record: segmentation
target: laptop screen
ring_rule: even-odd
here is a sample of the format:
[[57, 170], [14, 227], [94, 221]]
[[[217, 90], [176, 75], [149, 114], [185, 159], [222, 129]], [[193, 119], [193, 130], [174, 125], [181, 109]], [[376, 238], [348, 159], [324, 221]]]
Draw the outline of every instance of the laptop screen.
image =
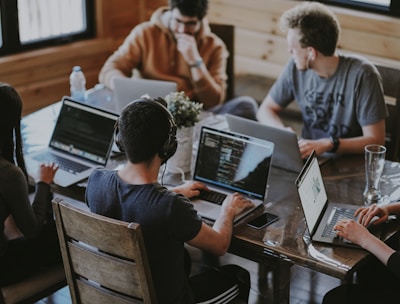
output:
[[317, 157], [315, 156], [315, 152], [313, 152], [308, 159], [296, 182], [298, 189], [299, 196], [302, 206], [308, 228], [312, 235], [320, 217], [327, 203], [327, 195], [323, 181]]
[[68, 99], [64, 99], [49, 145], [53, 148], [60, 150], [81, 158], [103, 165], [107, 164], [107, 159], [111, 148], [114, 130], [114, 125], [117, 118], [116, 114], [109, 113]]
[[264, 199], [266, 191], [268, 178], [274, 145], [273, 143], [244, 135], [218, 130], [203, 126], [201, 132], [194, 174], [194, 180], [205, 182], [216, 186], [235, 191], [251, 196], [258, 199]]

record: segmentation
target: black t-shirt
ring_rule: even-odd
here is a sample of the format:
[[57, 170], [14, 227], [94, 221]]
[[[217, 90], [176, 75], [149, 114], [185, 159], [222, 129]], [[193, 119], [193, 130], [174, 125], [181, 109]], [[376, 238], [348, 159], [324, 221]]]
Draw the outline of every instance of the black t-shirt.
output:
[[184, 268], [184, 243], [194, 238], [199, 232], [202, 224], [202, 220], [188, 199], [181, 195], [171, 192], [159, 184], [132, 185], [126, 183], [119, 178], [116, 171], [102, 170], [96, 170], [91, 175], [88, 182], [86, 194], [86, 200], [91, 211], [103, 215], [128, 222], [135, 222], [141, 225], [146, 248], [157, 296], [160, 303], [189, 303], [193, 302]]

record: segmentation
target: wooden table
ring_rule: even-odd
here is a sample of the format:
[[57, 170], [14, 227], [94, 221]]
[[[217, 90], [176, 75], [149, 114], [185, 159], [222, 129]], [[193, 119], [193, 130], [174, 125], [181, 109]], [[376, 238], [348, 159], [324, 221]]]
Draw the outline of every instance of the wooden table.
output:
[[[279, 215], [280, 219], [272, 225], [260, 230], [253, 229], [244, 224], [235, 227], [233, 239], [230, 252], [245, 258], [258, 262], [271, 268], [273, 272], [274, 296], [274, 303], [289, 303], [290, 281], [290, 267], [295, 264], [339, 278], [344, 282], [351, 282], [355, 271], [372, 256], [365, 250], [313, 243], [309, 242], [304, 216], [297, 193], [296, 187], [294, 182], [297, 175], [277, 168], [273, 168], [270, 179], [267, 200], [265, 206], [268, 211]], [[363, 204], [362, 195], [365, 184], [364, 159], [362, 155], [345, 156], [329, 161], [321, 167], [329, 200], [333, 202], [349, 203], [359, 205]], [[381, 181], [381, 189], [383, 194], [389, 195], [400, 186], [400, 163], [386, 162]], [[386, 240], [394, 235], [400, 228], [400, 221], [393, 221], [382, 226], [382, 239]]]
[[[234, 254], [255, 261], [272, 269], [273, 273], [274, 294], [273, 303], [289, 303], [290, 281], [290, 268], [294, 263], [338, 278], [345, 282], [351, 281], [354, 273], [362, 264], [368, 261], [369, 254], [361, 249], [354, 249], [318, 244], [313, 244], [303, 236], [307, 234], [304, 216], [299, 200], [295, 183], [297, 174], [273, 167], [270, 173], [268, 192], [267, 198], [264, 205], [266, 210], [279, 215], [280, 219], [268, 227], [258, 230], [249, 227], [244, 223], [259, 213], [263, 212], [262, 207], [234, 228], [234, 235], [229, 251]], [[333, 202], [343, 202], [362, 205], [362, 194], [365, 184], [364, 159], [362, 155], [355, 156], [344, 156], [325, 163], [321, 168], [329, 200]], [[22, 118], [22, 130], [24, 141], [24, 150], [29, 151], [42, 148], [47, 145], [60, 107], [60, 102]], [[400, 164], [386, 161], [381, 180], [381, 189], [383, 194], [389, 195], [400, 186]], [[85, 182], [64, 189], [53, 184], [53, 191], [57, 194], [84, 202]], [[220, 129], [226, 126], [220, 116], [205, 115], [202, 124], [212, 124]], [[400, 228], [398, 220], [384, 226], [384, 239], [391, 237]], [[109, 160], [107, 167], [115, 168], [125, 160], [117, 157]], [[182, 180], [176, 177], [165, 177], [171, 183], [178, 183]]]

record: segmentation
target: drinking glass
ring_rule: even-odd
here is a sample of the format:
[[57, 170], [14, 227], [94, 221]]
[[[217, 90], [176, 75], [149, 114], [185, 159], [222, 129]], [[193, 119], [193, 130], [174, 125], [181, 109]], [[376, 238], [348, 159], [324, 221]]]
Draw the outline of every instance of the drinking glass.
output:
[[384, 167], [385, 159], [386, 147], [381, 145], [373, 144], [372, 145], [368, 145], [364, 147], [365, 153], [365, 164], [366, 184], [365, 189], [363, 195], [364, 201], [364, 205], [368, 206], [372, 204], [377, 203], [381, 200], [382, 196], [380, 190], [380, 178]]

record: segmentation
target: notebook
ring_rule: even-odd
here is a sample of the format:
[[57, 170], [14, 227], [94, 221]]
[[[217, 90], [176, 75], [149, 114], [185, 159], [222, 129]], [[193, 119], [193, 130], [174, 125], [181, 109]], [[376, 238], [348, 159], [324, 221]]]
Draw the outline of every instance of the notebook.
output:
[[294, 132], [269, 126], [256, 121], [229, 114], [226, 114], [227, 123], [228, 123], [229, 130], [240, 133], [263, 139], [273, 142], [275, 144], [273, 161], [272, 162], [272, 166], [285, 169], [294, 172], [299, 173], [303, 167], [304, 163], [299, 150], [297, 136]]
[[177, 85], [175, 82], [167, 81], [145, 79], [131, 78], [125, 78], [119, 77], [113, 79], [114, 89], [113, 93], [114, 95], [114, 101], [117, 113], [121, 113], [122, 109], [130, 102], [134, 100], [138, 99], [147, 94], [150, 98], [164, 97], [170, 93], [177, 91]]
[[[236, 133], [214, 129], [209, 127], [203, 126], [201, 129], [199, 141], [193, 176], [193, 180], [205, 183], [213, 192], [204, 191], [206, 196], [213, 193], [212, 198], [206, 198], [201, 195], [192, 199], [194, 207], [202, 217], [211, 221], [215, 221], [220, 213], [221, 205], [226, 196], [235, 192], [240, 193], [254, 202], [255, 206], [245, 210], [234, 218], [234, 223], [238, 222], [255, 209], [263, 204], [267, 191], [267, 185], [274, 146], [275, 145], [271, 142]], [[212, 202], [213, 198], [221, 196], [222, 193], [222, 199], [218, 201]], [[214, 195], [216, 191], [218, 195]]]
[[[305, 217], [306, 224], [312, 241], [359, 248], [359, 246], [344, 239], [337, 237], [333, 228], [340, 219], [347, 218], [354, 218], [354, 213], [361, 206], [341, 203], [333, 203], [328, 201], [328, 199], [318, 161], [314, 150], [308, 158], [296, 181], [296, 185], [298, 190], [300, 200]], [[370, 231], [376, 235], [378, 234], [378, 228], [377, 231]]]
[[103, 110], [95, 108], [83, 103], [77, 102], [68, 97], [63, 97], [61, 108], [50, 140], [46, 149], [26, 154], [25, 158], [29, 175], [35, 175], [41, 162], [54, 162], [60, 165], [53, 182], [63, 187], [67, 187], [82, 180], [87, 178], [94, 169], [100, 167], [104, 167], [107, 163], [113, 142], [114, 134], [114, 126], [118, 117], [117, 115]]

